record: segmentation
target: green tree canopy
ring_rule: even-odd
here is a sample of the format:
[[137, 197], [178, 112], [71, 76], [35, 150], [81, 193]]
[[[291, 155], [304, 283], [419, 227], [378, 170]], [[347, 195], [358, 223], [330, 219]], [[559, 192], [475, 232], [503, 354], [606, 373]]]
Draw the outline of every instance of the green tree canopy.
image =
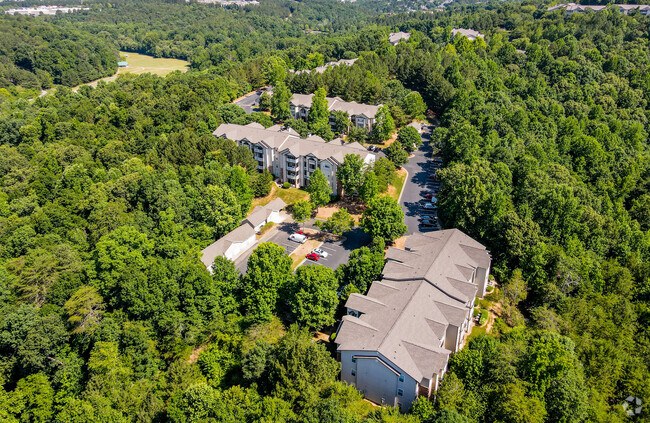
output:
[[360, 226], [370, 235], [374, 238], [381, 238], [387, 241], [391, 242], [405, 234], [408, 228], [403, 222], [404, 218], [404, 214], [400, 206], [395, 199], [389, 196], [377, 196], [369, 202], [367, 207], [363, 214]]
[[253, 252], [248, 260], [248, 267], [246, 273], [242, 278], [243, 306], [248, 318], [255, 322], [269, 321], [277, 309], [279, 298], [279, 292], [284, 289], [292, 283], [294, 276], [291, 270], [291, 260], [286, 254], [283, 248], [273, 243], [266, 242], [259, 245]]
[[311, 175], [307, 189], [310, 195], [310, 201], [317, 208], [325, 205], [330, 202], [331, 199], [332, 189], [329, 182], [320, 169], [316, 169]]
[[303, 326], [317, 330], [319, 330], [334, 323], [334, 315], [338, 301], [337, 291], [338, 283], [333, 270], [324, 266], [316, 265], [300, 266], [296, 271], [296, 276], [294, 280], [295, 286], [291, 289], [292, 293], [292, 297], [290, 300], [290, 309], [293, 315], [295, 322]]

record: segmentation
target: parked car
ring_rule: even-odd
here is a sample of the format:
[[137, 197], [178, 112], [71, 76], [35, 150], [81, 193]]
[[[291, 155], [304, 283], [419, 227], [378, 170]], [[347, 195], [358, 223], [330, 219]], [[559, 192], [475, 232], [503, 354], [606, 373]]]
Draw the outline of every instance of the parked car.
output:
[[289, 236], [289, 240], [303, 244], [304, 243], [307, 241], [307, 237], [304, 235], [296, 233], [294, 233]]
[[316, 254], [320, 257], [325, 258], [328, 256], [328, 253], [321, 249], [315, 249], [311, 251], [313, 252], [312, 253]]
[[320, 257], [319, 255], [313, 252], [306, 255], [306, 258], [313, 261], [318, 261]]
[[442, 158], [434, 158], [433, 161], [433, 163], [437, 163], [442, 164], [443, 162]]
[[430, 179], [436, 179], [436, 177], [437, 177], [435, 173], [431, 174], [427, 177]]
[[437, 209], [437, 206], [435, 204], [427, 202], [428, 203], [424, 203], [422, 207], [427, 210], [433, 210]]
[[423, 228], [435, 228], [437, 226], [436, 223], [427, 221], [425, 223], [424, 221], [420, 223]]
[[295, 233], [302, 235], [303, 235], [307, 238], [309, 238], [310, 235], [307, 233], [301, 230], [300, 230]]

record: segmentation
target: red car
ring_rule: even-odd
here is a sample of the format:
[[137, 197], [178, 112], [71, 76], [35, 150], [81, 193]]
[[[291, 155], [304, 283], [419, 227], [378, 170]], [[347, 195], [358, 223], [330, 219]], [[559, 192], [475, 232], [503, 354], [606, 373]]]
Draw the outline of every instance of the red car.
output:
[[431, 199], [433, 196], [433, 194], [429, 193], [425, 194], [424, 193], [424, 198], [429, 199]]
[[306, 258], [313, 261], [318, 261], [320, 257], [318, 254], [314, 253], [310, 253], [306, 255]]
[[296, 233], [303, 235], [308, 238], [309, 238], [310, 235], [307, 233], [301, 230], [297, 231]]

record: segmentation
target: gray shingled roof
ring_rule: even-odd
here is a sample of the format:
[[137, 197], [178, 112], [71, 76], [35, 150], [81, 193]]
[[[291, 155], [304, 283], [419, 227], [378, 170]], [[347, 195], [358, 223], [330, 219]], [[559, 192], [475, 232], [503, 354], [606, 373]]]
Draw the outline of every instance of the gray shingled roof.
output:
[[454, 28], [456, 29], [452, 29], [452, 35], [455, 36], [458, 34], [462, 35], [468, 38], [469, 39], [481, 37], [481, 38], [485, 39], [485, 35], [475, 30], [471, 29], [459, 28]]
[[405, 244], [405, 250], [390, 248], [387, 253], [387, 260], [382, 280], [373, 282], [367, 295], [351, 294], [345, 306], [363, 313], [359, 317], [345, 316], [336, 337], [339, 350], [377, 351], [418, 381], [440, 373], [445, 368], [450, 351], [440, 347], [448, 325], [461, 326], [471, 311], [466, 305], [476, 294], [478, 287], [468, 281], [460, 269], [489, 265], [490, 256], [485, 247], [457, 229], [452, 229], [431, 233], [410, 235]]
[[248, 216], [244, 221], [250, 223], [251, 227], [255, 227], [264, 222], [268, 219], [272, 212], [276, 211], [280, 211], [286, 207], [286, 203], [280, 198], [276, 198], [265, 206], [256, 206], [252, 212]]
[[202, 255], [201, 260], [206, 267], [211, 266], [214, 262], [215, 258], [224, 254], [233, 243], [243, 242], [251, 237], [255, 235], [255, 230], [249, 224], [244, 224], [235, 229], [201, 251]]
[[411, 34], [407, 32], [399, 32], [395, 33], [390, 33], [389, 36], [388, 41], [392, 44], [396, 44], [400, 42], [402, 40], [407, 40], [410, 38]]
[[[363, 115], [369, 118], [374, 118], [379, 109], [380, 106], [376, 105], [370, 105], [353, 102], [346, 102], [342, 99], [338, 97], [326, 97], [328, 104], [328, 111], [342, 111], [347, 112], [350, 116], [355, 115]], [[307, 108], [311, 108], [312, 101], [314, 94], [293, 94], [292, 100], [289, 102], [294, 105]]]
[[362, 145], [356, 142], [346, 143], [339, 138], [326, 143], [321, 137], [311, 136], [303, 139], [294, 131], [290, 129], [284, 130], [278, 126], [265, 129], [250, 125], [222, 124], [213, 132], [215, 136], [224, 137], [233, 140], [238, 140], [246, 139], [253, 143], [262, 143], [281, 152], [288, 150], [294, 156], [305, 156], [311, 154], [321, 160], [332, 159], [341, 164], [346, 154], [358, 154], [364, 159], [369, 155], [374, 155], [366, 150]]

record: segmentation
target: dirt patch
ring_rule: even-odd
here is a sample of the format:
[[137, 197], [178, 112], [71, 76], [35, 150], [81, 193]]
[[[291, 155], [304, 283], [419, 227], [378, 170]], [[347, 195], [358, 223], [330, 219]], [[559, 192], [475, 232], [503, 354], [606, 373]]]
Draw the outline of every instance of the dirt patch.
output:
[[408, 237], [404, 236], [400, 238], [399, 238], [394, 241], [392, 246], [396, 248], [403, 249], [405, 249], [405, 243], [407, 238]]
[[211, 342], [212, 335], [210, 335], [207, 341], [193, 350], [192, 351], [189, 357], [188, 362], [191, 364], [196, 363], [202, 351], [210, 345], [210, 340]]
[[357, 225], [366, 206], [362, 203], [347, 196], [340, 200], [332, 203], [330, 203], [326, 206], [320, 206], [315, 217], [321, 220], [325, 220], [332, 216], [334, 213], [343, 208], [347, 209], [347, 210], [354, 219], [354, 220]]
[[329, 342], [330, 340], [330, 334], [325, 333], [316, 331], [318, 332], [315, 332], [313, 337], [312, 340], [314, 341], [318, 341]]

